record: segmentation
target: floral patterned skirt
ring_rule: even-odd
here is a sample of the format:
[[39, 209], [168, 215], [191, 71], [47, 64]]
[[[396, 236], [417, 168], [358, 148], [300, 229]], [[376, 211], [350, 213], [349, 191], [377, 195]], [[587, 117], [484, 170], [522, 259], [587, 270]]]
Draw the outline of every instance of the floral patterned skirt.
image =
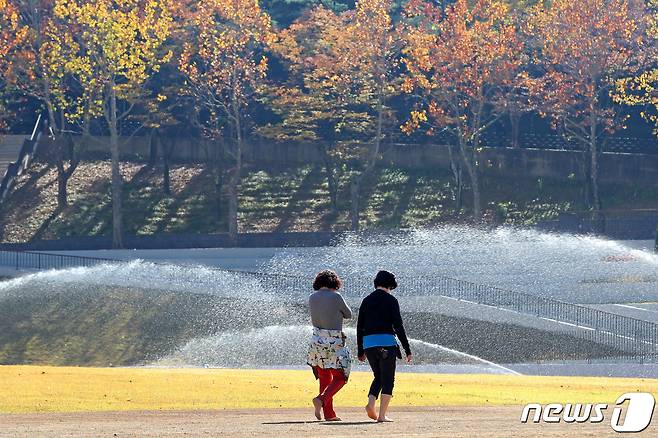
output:
[[[349, 376], [351, 368], [351, 359], [350, 352], [346, 345], [346, 336], [341, 330], [330, 330], [313, 327], [313, 332], [306, 363], [312, 367], [317, 367], [324, 369], [342, 369], [346, 382]], [[313, 368], [316, 379], [319, 378], [314, 368]]]

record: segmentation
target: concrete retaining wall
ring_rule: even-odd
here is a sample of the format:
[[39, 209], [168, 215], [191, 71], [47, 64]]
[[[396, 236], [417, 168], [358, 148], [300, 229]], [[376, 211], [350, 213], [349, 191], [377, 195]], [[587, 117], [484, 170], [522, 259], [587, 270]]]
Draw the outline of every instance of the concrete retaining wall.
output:
[[[487, 174], [511, 177], [519, 176], [535, 178], [546, 178], [559, 179], [572, 178], [578, 180], [583, 179], [581, 169], [585, 153], [576, 151], [534, 149], [484, 148], [480, 154], [483, 172]], [[246, 146], [245, 161], [261, 167], [283, 168], [303, 164], [323, 164], [323, 147], [319, 144], [290, 142], [282, 143], [260, 140], [253, 140]], [[658, 182], [658, 155], [603, 153], [600, 162], [600, 181], [630, 184], [652, 184]], [[395, 144], [385, 146], [383, 153], [383, 164], [409, 168], [428, 169], [449, 167], [449, 157], [446, 145], [419, 144], [409, 145]], [[179, 162], [203, 162], [214, 145], [206, 140], [191, 138], [180, 138], [173, 149], [172, 160]], [[124, 156], [137, 159], [148, 159], [150, 148], [148, 137], [136, 137], [121, 142]], [[103, 137], [94, 139], [87, 147], [87, 156], [109, 156], [109, 140]], [[41, 151], [46, 151], [53, 146], [44, 139]]]

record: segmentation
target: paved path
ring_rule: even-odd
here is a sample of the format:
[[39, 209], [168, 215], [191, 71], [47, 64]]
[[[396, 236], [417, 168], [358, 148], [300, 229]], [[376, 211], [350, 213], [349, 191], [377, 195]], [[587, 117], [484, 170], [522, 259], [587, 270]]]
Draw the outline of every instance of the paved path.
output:
[[[199, 411], [151, 412], [118, 412], [96, 413], [6, 415], [0, 415], [0, 436], [25, 437], [53, 436], [66, 437], [82, 436], [109, 437], [213, 436], [234, 437], [395, 437], [534, 437], [592, 437], [615, 436], [607, 419], [601, 424], [520, 424], [521, 407], [477, 407], [393, 408], [391, 414], [396, 423], [378, 424], [367, 419], [360, 408], [338, 409], [344, 421], [334, 423], [316, 422], [309, 409]], [[658, 422], [654, 415], [654, 421], [645, 432], [633, 436], [655, 436], [658, 432]]]

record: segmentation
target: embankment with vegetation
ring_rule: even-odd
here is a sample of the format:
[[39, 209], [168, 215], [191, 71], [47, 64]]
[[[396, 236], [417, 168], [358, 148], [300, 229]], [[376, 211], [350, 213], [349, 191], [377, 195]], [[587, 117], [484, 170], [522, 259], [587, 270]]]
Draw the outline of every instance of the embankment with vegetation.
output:
[[[1, 208], [0, 227], [3, 242], [25, 242], [74, 236], [111, 235], [112, 211], [109, 160], [82, 161], [69, 181], [67, 208], [57, 206], [57, 172], [55, 166], [37, 162], [20, 179]], [[171, 167], [171, 194], [163, 192], [162, 169], [139, 162], [122, 162], [125, 232], [129, 234], [144, 235], [163, 233], [215, 233], [227, 231], [225, 194], [217, 195], [212, 172], [200, 164], [178, 164]], [[337, 211], [332, 211], [326, 176], [322, 167], [302, 166], [276, 170], [251, 168], [242, 176], [239, 200], [239, 228], [241, 232], [340, 231], [350, 229], [349, 173], [339, 178]], [[450, 222], [468, 222], [471, 217], [470, 196], [464, 194], [461, 209], [456, 209], [454, 180], [448, 169], [416, 170], [397, 168], [380, 168], [366, 187], [361, 229], [390, 229], [434, 226]], [[488, 176], [484, 178], [483, 193], [486, 221], [530, 226], [540, 220], [556, 218], [561, 212], [578, 212], [586, 209], [583, 183], [568, 180], [556, 181], [532, 178], [499, 178]], [[658, 208], [658, 186], [604, 185], [601, 191], [607, 209]]]

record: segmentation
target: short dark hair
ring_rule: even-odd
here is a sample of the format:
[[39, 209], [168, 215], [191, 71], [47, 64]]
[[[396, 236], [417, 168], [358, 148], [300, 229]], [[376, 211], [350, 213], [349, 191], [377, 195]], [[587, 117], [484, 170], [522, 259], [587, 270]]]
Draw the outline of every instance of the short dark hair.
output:
[[342, 282], [337, 273], [331, 270], [322, 270], [317, 274], [313, 283], [313, 289], [317, 291], [322, 288], [336, 289], [340, 289], [342, 286]]
[[381, 270], [377, 274], [374, 280], [374, 284], [375, 288], [381, 287], [389, 289], [394, 289], [398, 286], [395, 275], [389, 271]]

